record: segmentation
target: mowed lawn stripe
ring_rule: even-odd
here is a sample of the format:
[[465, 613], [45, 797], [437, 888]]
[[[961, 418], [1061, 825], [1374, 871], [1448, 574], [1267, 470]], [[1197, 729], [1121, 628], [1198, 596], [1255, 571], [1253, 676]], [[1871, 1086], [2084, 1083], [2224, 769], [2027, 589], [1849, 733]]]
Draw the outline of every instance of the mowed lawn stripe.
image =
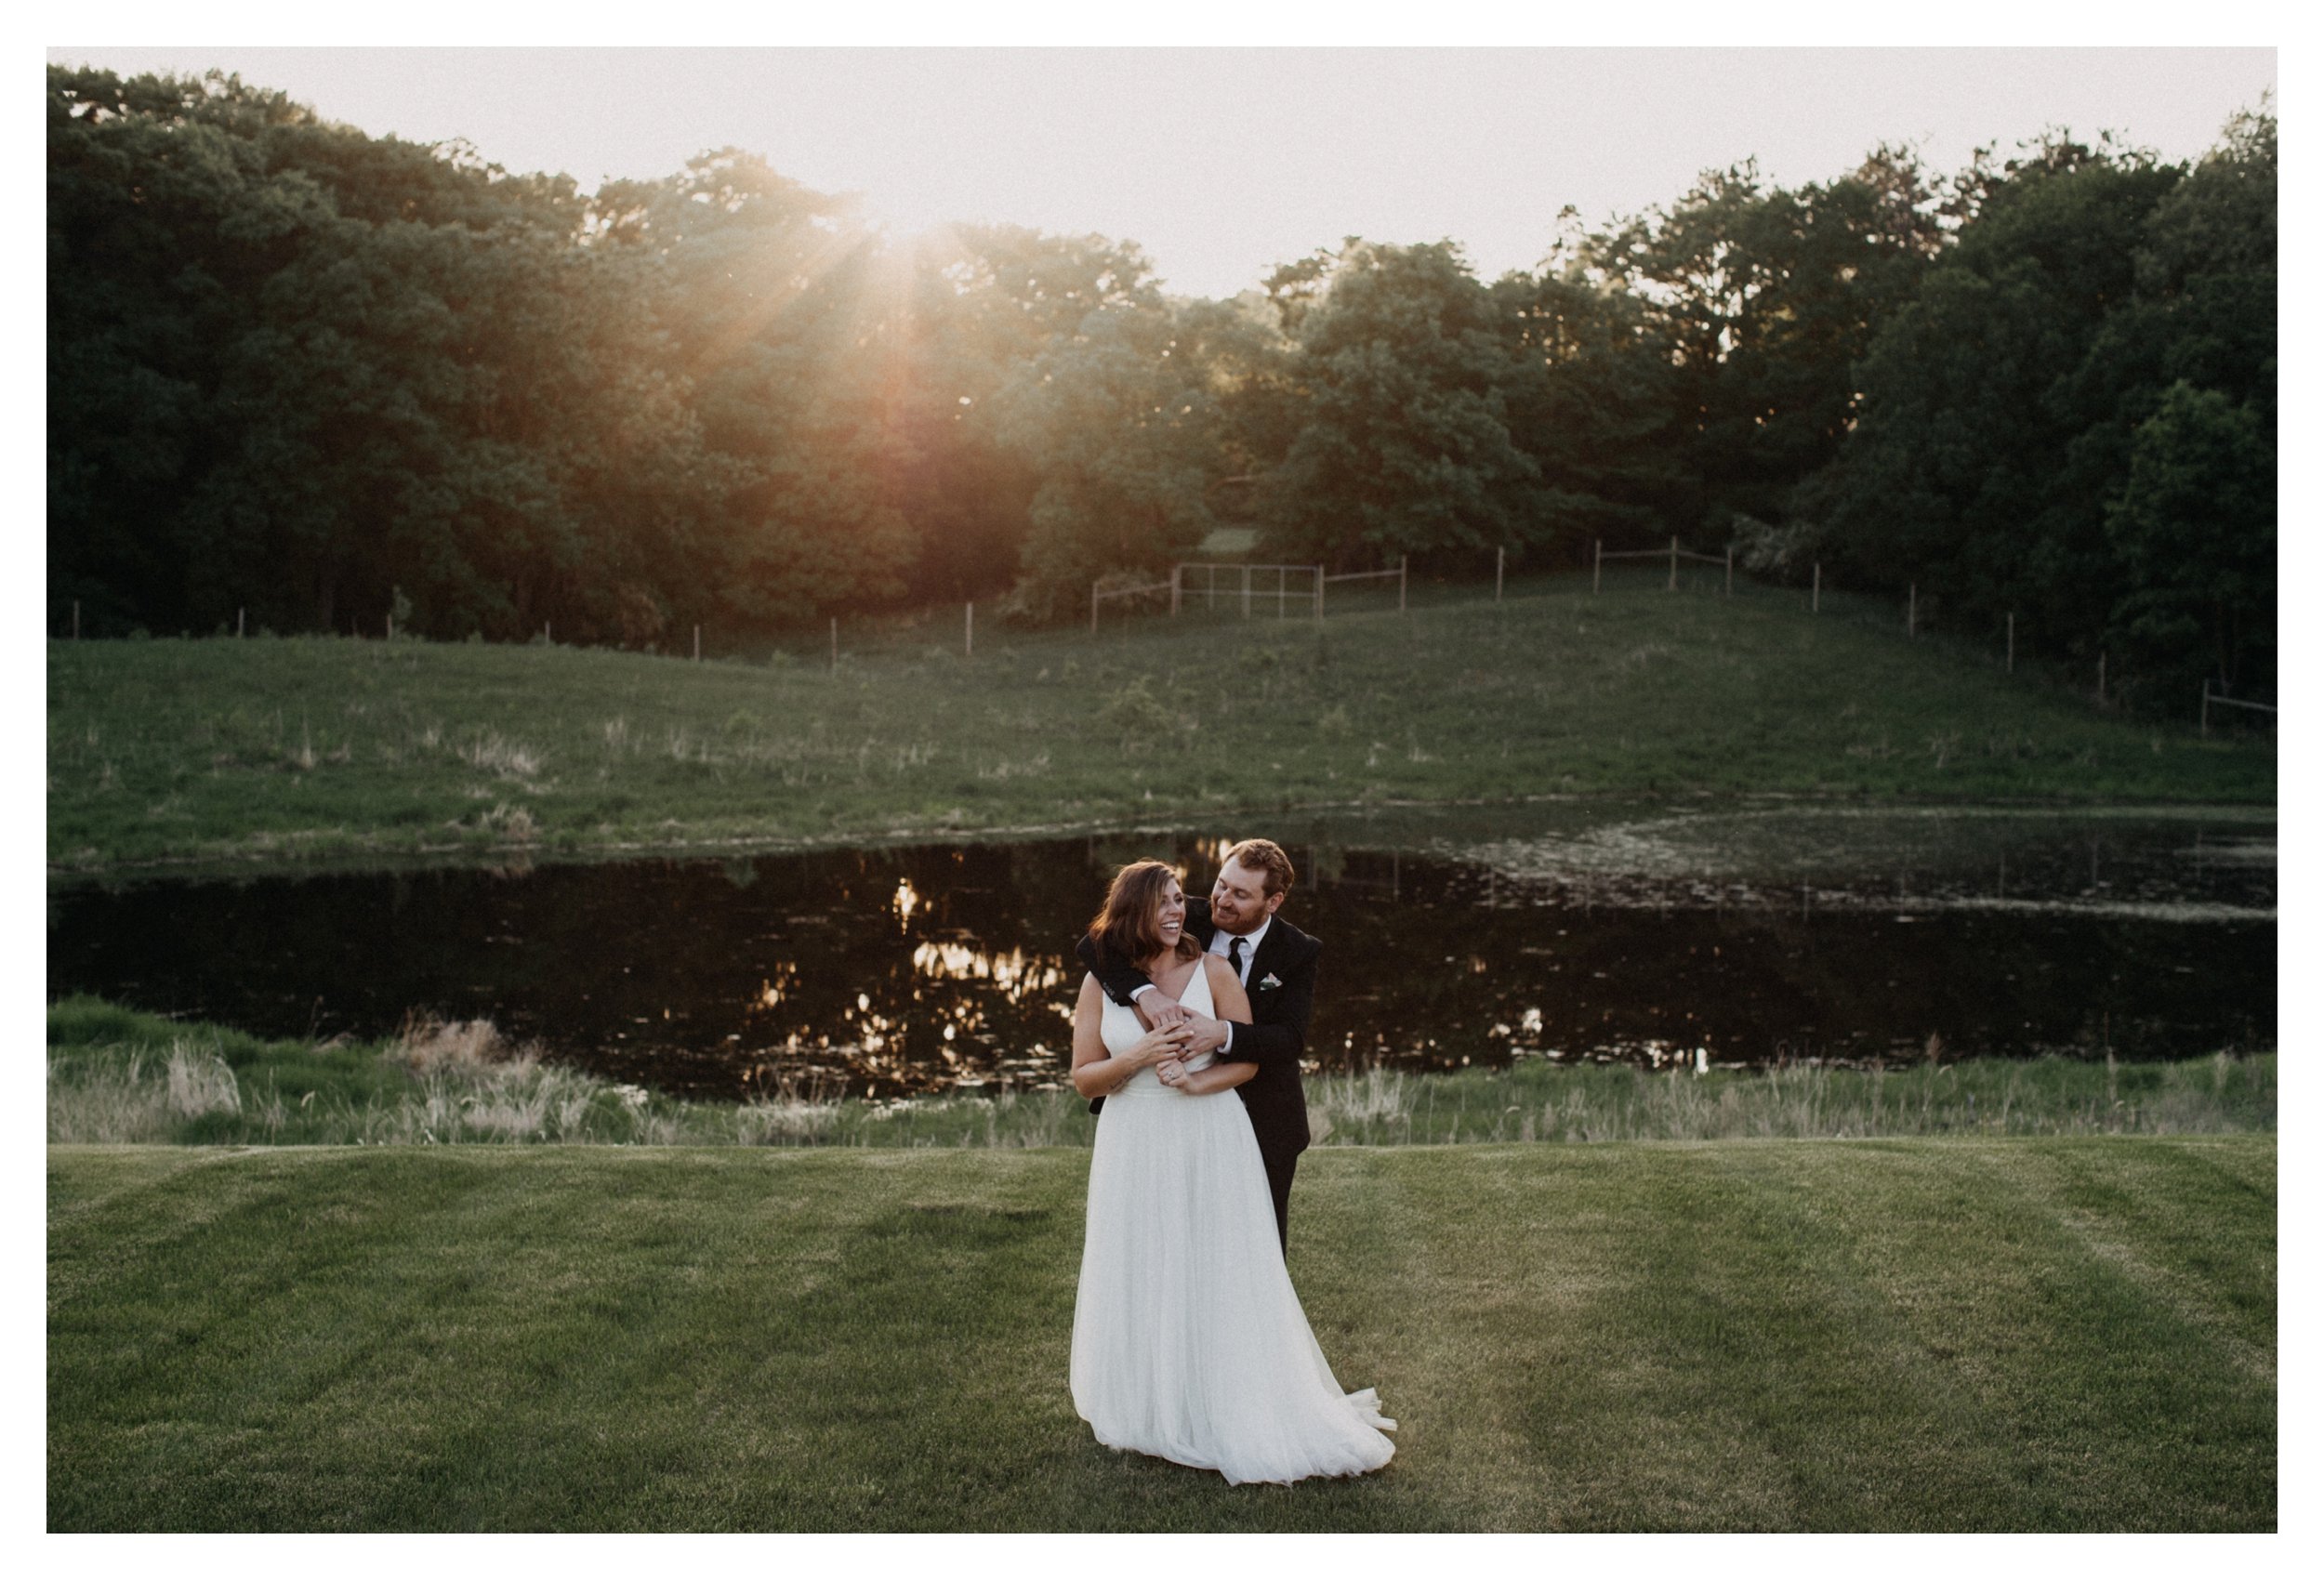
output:
[[1317, 1335], [1346, 1387], [1378, 1386], [1401, 1426], [1394, 1464], [1358, 1481], [1227, 1489], [1216, 1476], [1100, 1448], [1075, 1416], [1065, 1384], [1087, 1152], [282, 1148], [277, 1150], [50, 1149], [49, 1516], [52, 1528], [1178, 1530], [1927, 1529], [2269, 1529], [2275, 1525], [2274, 1137], [2216, 1138], [1691, 1143], [1317, 1150], [1301, 1166], [1291, 1267]]

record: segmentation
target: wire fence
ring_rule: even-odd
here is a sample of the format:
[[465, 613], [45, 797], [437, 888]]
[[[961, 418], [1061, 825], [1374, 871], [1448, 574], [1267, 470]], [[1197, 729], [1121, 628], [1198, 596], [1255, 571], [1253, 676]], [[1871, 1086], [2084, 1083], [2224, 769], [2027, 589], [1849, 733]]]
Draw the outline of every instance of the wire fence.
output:
[[[1745, 599], [1762, 606], [1791, 606], [1811, 618], [1893, 632], [1965, 663], [1980, 664], [2111, 708], [2123, 703], [2123, 676], [2106, 652], [2070, 656], [2040, 651], [2038, 639], [2009, 611], [1992, 631], [1962, 629], [1945, 617], [1940, 600], [1921, 599], [1917, 583], [1908, 583], [1902, 597], [1841, 588], [1812, 562], [1803, 586], [1739, 573], [1732, 548], [1717, 556], [1689, 550], [1676, 537], [1654, 548], [1608, 549], [1601, 539], [1592, 545], [1585, 586], [1590, 597], [1623, 598], [1647, 591]], [[1499, 603], [1509, 598], [1570, 597], [1582, 590], [1571, 571], [1528, 573], [1512, 587], [1506, 549], [1494, 550], [1488, 589], [1481, 558], [1463, 567], [1437, 558], [1434, 571], [1420, 573], [1404, 558], [1393, 569], [1329, 574], [1324, 567], [1192, 562], [1174, 567], [1171, 578], [1106, 594], [1124, 630], [1149, 620], [1198, 617], [1310, 619]], [[2227, 697], [2206, 680], [2198, 709], [2199, 729], [2207, 736], [2221, 724], [2223, 705], [2274, 726], [2276, 705]]]
[[1208, 616], [1223, 612], [1248, 620], [1256, 616], [1325, 618], [1329, 586], [1359, 583], [1396, 583], [1399, 611], [1403, 610], [1409, 559], [1402, 557], [1394, 569], [1331, 573], [1321, 564], [1192, 561], [1174, 564], [1169, 580], [1129, 585], [1111, 585], [1103, 578], [1092, 583], [1090, 593], [1090, 634], [1098, 634], [1102, 613], [1108, 603], [1122, 605], [1117, 613], [1150, 612], [1166, 598], [1169, 615], [1176, 617], [1196, 609]]
[[[1574, 597], [1583, 589], [1573, 570], [1525, 573], [1512, 585], [1507, 549], [1495, 549], [1488, 592], [1481, 557], [1464, 565], [1433, 556], [1433, 569], [1417, 573], [1406, 556], [1391, 568], [1332, 573], [1324, 564], [1188, 561], [1174, 565], [1168, 578], [1138, 582], [1103, 578], [1091, 585], [1089, 638], [1097, 637], [1108, 614], [1123, 638], [1155, 622], [1308, 621], [1500, 603], [1511, 598]], [[1804, 586], [1737, 574], [1732, 549], [1718, 557], [1685, 549], [1675, 536], [1661, 547], [1609, 550], [1595, 541], [1587, 572], [1587, 597], [1620, 599], [1652, 591], [1792, 606], [1806, 616], [1899, 633], [1965, 662], [1987, 665], [2112, 706], [2121, 700], [2119, 670], [2110, 694], [2106, 654], [2071, 657], [2042, 653], [2011, 612], [1992, 632], [1950, 628], [1910, 583], [1903, 598], [1836, 588], [1813, 563]], [[733, 643], [706, 638], [702, 625], [671, 630], [643, 651], [683, 660], [824, 667], [836, 675], [849, 659], [900, 656], [974, 660], [980, 640], [977, 603], [967, 600], [885, 613], [826, 617], [818, 627]], [[2278, 705], [2229, 695], [2205, 678], [2196, 709], [2200, 734], [2233, 726], [2275, 731]], [[1002, 641], [1047, 646], [1072, 639], [1067, 632], [1009, 629]], [[389, 615], [381, 632], [389, 640], [404, 639]], [[554, 645], [553, 627], [545, 625], [534, 642]], [[72, 640], [81, 637], [77, 599], [70, 628]], [[987, 605], [985, 642], [991, 647], [993, 606]]]
[[2272, 730], [2277, 722], [2278, 709], [2276, 705], [2245, 701], [2214, 693], [2208, 678], [2203, 681], [2199, 732], [2208, 739], [2212, 729], [2212, 708], [2222, 706], [2266, 715], [2266, 724]]
[[1723, 572], [1723, 591], [1731, 597], [1734, 585], [1734, 554], [1731, 547], [1720, 558], [1681, 549], [1679, 538], [1672, 536], [1667, 548], [1609, 552], [1604, 548], [1604, 539], [1595, 540], [1593, 546], [1593, 594], [1601, 590], [1604, 562], [1608, 560], [1659, 560], [1667, 557], [1669, 560], [1669, 578], [1666, 590], [1677, 590], [1681, 560], [1722, 564]]

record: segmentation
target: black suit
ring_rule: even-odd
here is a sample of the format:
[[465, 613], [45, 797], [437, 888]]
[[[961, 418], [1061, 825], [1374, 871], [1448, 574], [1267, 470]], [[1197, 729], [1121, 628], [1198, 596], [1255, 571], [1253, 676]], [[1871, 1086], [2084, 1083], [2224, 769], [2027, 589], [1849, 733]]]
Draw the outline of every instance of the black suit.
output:
[[[1251, 1007], [1249, 1023], [1236, 1022], [1230, 1048], [1217, 1055], [1218, 1060], [1256, 1063], [1259, 1072], [1236, 1088], [1246, 1105], [1267, 1174], [1282, 1244], [1287, 1251], [1287, 1200], [1298, 1157], [1311, 1140], [1300, 1069], [1312, 1015], [1319, 942], [1276, 914], [1249, 966], [1246, 987]], [[1147, 976], [1133, 965], [1109, 957], [1101, 962], [1095, 941], [1085, 934], [1076, 951], [1110, 997], [1127, 1007], [1136, 990], [1151, 983]], [[1215, 932], [1207, 898], [1188, 898], [1185, 931], [1208, 947]], [[1103, 1098], [1090, 1100], [1090, 1113], [1102, 1112]]]

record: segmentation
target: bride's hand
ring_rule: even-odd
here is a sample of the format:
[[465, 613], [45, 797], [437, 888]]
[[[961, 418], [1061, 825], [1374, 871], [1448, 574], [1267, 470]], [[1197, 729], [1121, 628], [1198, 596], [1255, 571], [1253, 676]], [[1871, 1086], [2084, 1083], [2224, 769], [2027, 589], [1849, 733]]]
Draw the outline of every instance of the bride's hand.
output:
[[1182, 1055], [1188, 1033], [1179, 1027], [1160, 1027], [1146, 1033], [1126, 1056], [1129, 1061], [1141, 1067]]
[[1157, 992], [1151, 995], [1142, 995], [1138, 1007], [1147, 1024], [1157, 1030], [1169, 1029], [1182, 1025], [1195, 1019], [1194, 1013], [1179, 1001], [1167, 999]]

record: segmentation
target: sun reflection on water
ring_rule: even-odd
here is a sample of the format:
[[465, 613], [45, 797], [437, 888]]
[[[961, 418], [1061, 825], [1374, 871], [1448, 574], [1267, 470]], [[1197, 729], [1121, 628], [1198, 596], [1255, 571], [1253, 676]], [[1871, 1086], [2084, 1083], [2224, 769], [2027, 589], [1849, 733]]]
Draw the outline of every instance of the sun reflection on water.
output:
[[1003, 954], [984, 952], [964, 943], [924, 941], [915, 948], [911, 960], [917, 970], [942, 981], [992, 982], [1013, 1004], [1032, 994], [1053, 988], [1064, 980], [1064, 971], [1054, 958], [1036, 956], [1029, 959], [1022, 948]]
[[754, 1011], [772, 1010], [778, 1007], [785, 1002], [789, 991], [797, 985], [798, 968], [795, 963], [786, 962], [775, 966], [771, 975], [762, 977], [758, 994], [750, 1000], [749, 1008]]

